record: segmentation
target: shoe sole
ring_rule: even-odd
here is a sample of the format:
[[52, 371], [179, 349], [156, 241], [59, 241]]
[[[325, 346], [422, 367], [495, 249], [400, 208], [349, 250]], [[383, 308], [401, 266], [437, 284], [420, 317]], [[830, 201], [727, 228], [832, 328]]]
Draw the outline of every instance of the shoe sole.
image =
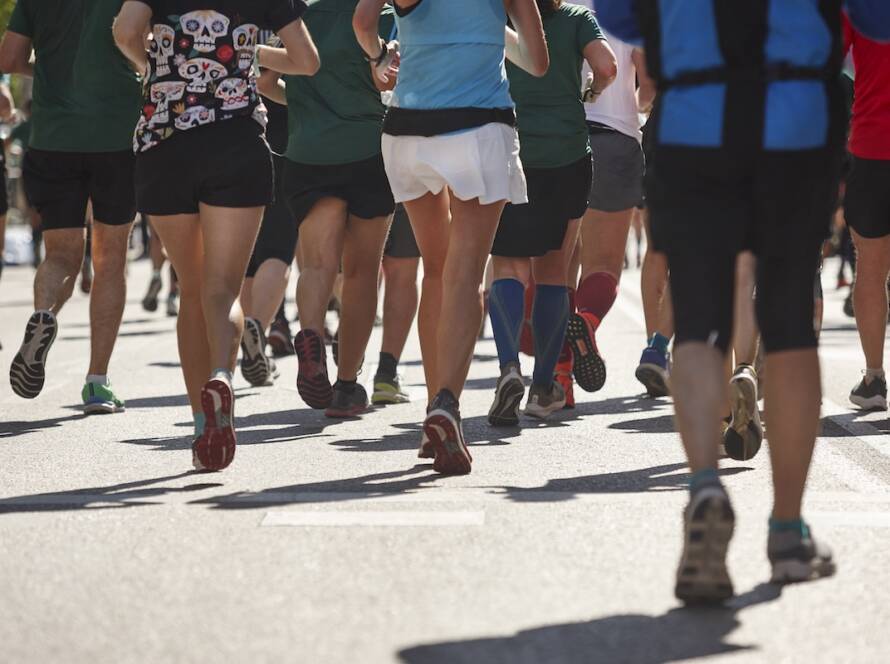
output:
[[87, 415], [100, 415], [113, 414], [125, 411], [125, 408], [116, 406], [113, 402], [103, 402], [101, 403], [86, 404], [84, 407], [84, 413]]
[[[307, 405], [314, 409], [323, 410], [330, 407], [333, 396], [333, 389], [327, 374], [326, 367], [321, 369], [325, 360], [325, 353], [323, 341], [317, 334], [309, 335], [302, 333], [297, 335], [294, 344], [299, 366], [297, 382], [298, 393]], [[316, 370], [310, 374], [309, 365], [313, 366]]]
[[675, 592], [677, 598], [687, 604], [713, 604], [720, 603], [732, 597], [734, 592], [726, 564], [726, 559], [735, 524], [735, 518], [726, 495], [714, 495], [698, 504], [685, 526], [685, 539]]
[[763, 438], [763, 430], [757, 403], [756, 383], [744, 378], [733, 377], [730, 382], [731, 423], [724, 433], [724, 448], [728, 456], [735, 460], [744, 461], [753, 458], [760, 450]]
[[885, 397], [878, 395], [866, 398], [861, 397], [857, 395], [851, 394], [849, 398], [851, 402], [859, 407], [863, 410], [870, 411], [885, 411], [888, 409], [887, 405], [887, 401]]
[[646, 388], [648, 395], [655, 398], [666, 397], [670, 395], [670, 388], [664, 374], [664, 370], [653, 364], [640, 364], [636, 370], [635, 375], [637, 379]]
[[605, 384], [607, 375], [605, 362], [599, 353], [595, 343], [589, 332], [587, 324], [579, 314], [573, 314], [569, 321], [567, 331], [567, 339], [570, 344], [574, 359], [574, 367], [573, 372], [578, 386], [587, 392], [596, 392], [602, 389]]
[[205, 417], [205, 430], [193, 443], [193, 463], [196, 470], [213, 471], [221, 471], [231, 464], [235, 456], [236, 444], [233, 409], [234, 397], [230, 386], [222, 380], [211, 380], [202, 388], [201, 397], [202, 410]]
[[35, 313], [30, 318], [27, 324], [24, 339], [19, 351], [11, 364], [9, 378], [12, 389], [19, 396], [26, 399], [35, 399], [41, 392], [45, 383], [45, 366], [48, 354], [56, 338], [58, 326], [53, 316], [48, 313]]
[[372, 397], [372, 404], [381, 406], [392, 405], [397, 405], [409, 403], [411, 401], [406, 397], [383, 392], [375, 392]]
[[153, 280], [150, 285], [148, 292], [142, 301], [142, 307], [146, 312], [153, 313], [157, 311], [159, 304], [158, 297], [162, 289], [163, 285], [160, 281], [156, 282]]
[[836, 573], [837, 567], [833, 561], [814, 561], [784, 560], [772, 564], [771, 582], [779, 584], [799, 583], [832, 576]]
[[435, 459], [435, 450], [431, 442], [424, 432], [418, 454], [418, 458], [423, 459]]
[[242, 352], [241, 369], [242, 375], [252, 387], [260, 387], [268, 384], [272, 376], [271, 364], [266, 356], [263, 346], [261, 331], [254, 321], [247, 320], [245, 325], [241, 343]]
[[566, 400], [561, 400], [547, 406], [543, 406], [536, 404], [527, 404], [524, 413], [526, 415], [541, 420], [545, 420], [551, 417], [554, 413], [563, 409], [566, 405]]
[[450, 414], [443, 410], [435, 410], [428, 415], [423, 426], [435, 454], [433, 468], [436, 472], [446, 475], [465, 475], [471, 473], [472, 458], [463, 441], [459, 425]]
[[491, 426], [516, 426], [519, 422], [519, 412], [522, 400], [525, 395], [525, 387], [520, 380], [512, 379], [502, 383], [497, 388], [494, 402], [491, 407], [488, 416], [488, 421]]
[[330, 407], [325, 411], [325, 417], [333, 419], [347, 419], [356, 418], [369, 411], [369, 407], [367, 405], [363, 406], [354, 406], [346, 409], [342, 409]]

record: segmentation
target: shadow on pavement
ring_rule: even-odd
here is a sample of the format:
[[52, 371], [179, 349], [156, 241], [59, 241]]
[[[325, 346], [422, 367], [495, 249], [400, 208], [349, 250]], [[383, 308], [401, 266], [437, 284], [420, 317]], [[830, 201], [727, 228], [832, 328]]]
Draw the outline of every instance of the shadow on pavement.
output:
[[66, 423], [83, 419], [87, 417], [82, 411], [84, 406], [77, 406], [76, 410], [81, 411], [79, 414], [42, 420], [28, 421], [10, 421], [0, 422], [0, 439], [15, 437], [44, 430], [63, 426]]
[[637, 614], [615, 615], [586, 622], [544, 626], [519, 632], [514, 635], [416, 646], [398, 652], [400, 659], [406, 664], [576, 664], [663, 664], [735, 652], [757, 650], [757, 645], [736, 645], [725, 641], [741, 624], [738, 614], [746, 608], [777, 600], [781, 595], [782, 587], [764, 583], [735, 598], [724, 607], [708, 609], [675, 608], [660, 616]]
[[[830, 438], [849, 438], [851, 443], [857, 438], [866, 437], [870, 435], [884, 435], [890, 433], [890, 419], [883, 417], [877, 420], [862, 420], [867, 416], [873, 416], [874, 412], [862, 411], [850, 411], [852, 412], [822, 418], [819, 437]], [[857, 429], [855, 436], [845, 429], [843, 425], [856, 423], [866, 424], [873, 430]]]
[[[133, 337], [154, 336], [171, 334], [175, 334], [175, 329], [154, 330], [132, 331], [125, 330], [118, 333], [118, 337]], [[77, 334], [73, 335], [63, 335], [58, 338], [61, 341], [87, 341], [91, 339], [90, 335], [84, 335]]]
[[643, 433], [647, 434], [660, 433], [676, 433], [676, 429], [673, 414], [655, 417], [635, 419], [611, 424], [607, 428], [615, 430], [624, 430], [630, 433]]
[[190, 471], [179, 474], [107, 486], [20, 496], [0, 499], [0, 514], [32, 512], [108, 509], [143, 506], [158, 504], [158, 501], [150, 499], [170, 494], [197, 491], [224, 486], [220, 483], [201, 483], [178, 487], [154, 486], [161, 483], [193, 476], [207, 476], [197, 471]]

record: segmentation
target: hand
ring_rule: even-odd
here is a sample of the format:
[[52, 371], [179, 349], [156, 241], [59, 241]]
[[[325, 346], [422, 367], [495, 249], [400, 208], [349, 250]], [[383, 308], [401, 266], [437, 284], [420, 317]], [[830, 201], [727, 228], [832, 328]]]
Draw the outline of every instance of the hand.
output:
[[399, 45], [398, 41], [394, 40], [386, 45], [386, 53], [382, 60], [374, 67], [375, 76], [384, 84], [390, 83], [390, 77], [397, 77], [399, 70], [400, 60]]
[[582, 85], [581, 96], [583, 103], [594, 103], [602, 92], [594, 89], [596, 78], [592, 72], [588, 72], [586, 80]]

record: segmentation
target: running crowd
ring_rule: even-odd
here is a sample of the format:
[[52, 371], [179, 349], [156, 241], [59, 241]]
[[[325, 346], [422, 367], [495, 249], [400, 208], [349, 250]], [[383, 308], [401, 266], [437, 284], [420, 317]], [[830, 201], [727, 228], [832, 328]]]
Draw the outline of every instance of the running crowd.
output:
[[[652, 397], [671, 396], [692, 476], [675, 594], [686, 602], [719, 602], [734, 594], [725, 559], [736, 520], [717, 469], [720, 454], [746, 460], [758, 452], [764, 435], [758, 404], [763, 384], [769, 435], [775, 493], [767, 546], [774, 582], [801, 581], [834, 573], [832, 554], [801, 518], [801, 503], [819, 422], [821, 392], [817, 343], [821, 317], [820, 264], [830, 225], [842, 204], [857, 255], [853, 305], [866, 359], [865, 375], [850, 397], [862, 409], [887, 409], [883, 357], [890, 270], [890, 44], [890, 6], [883, 0], [765, 0], [754, 4], [706, 0], [230, 0], [18, 0], [0, 49], [0, 72], [33, 78], [33, 98], [23, 173], [26, 196], [42, 221], [45, 254], [34, 281], [35, 309], [10, 370], [11, 387], [21, 398], [35, 398], [44, 386], [47, 359], [89, 243], [94, 274], [90, 304], [91, 350], [83, 400], [87, 414], [123, 411], [107, 375], [126, 300], [126, 248], [137, 211], [151, 222], [154, 273], [144, 307], [156, 310], [164, 260], [170, 259], [179, 295], [177, 326], [181, 366], [194, 419], [193, 462], [199, 470], [223, 470], [236, 453], [233, 380], [240, 348], [242, 374], [253, 385], [269, 385], [279, 376], [273, 355], [297, 354], [297, 388], [304, 403], [332, 418], [358, 417], [375, 404], [405, 403], [398, 364], [416, 315], [428, 398], [418, 454], [442, 474], [469, 474], [473, 462], [461, 429], [460, 399], [487, 309], [501, 369], [488, 420], [493, 427], [518, 425], [521, 413], [541, 419], [574, 405], [574, 388], [598, 392], [608, 376], [595, 336], [617, 297], [631, 222], [642, 218], [649, 241], [642, 274], [647, 340], [636, 374]], [[380, 278], [386, 280], [382, 345], [371, 398], [358, 380], [377, 313]], [[296, 293], [300, 330], [292, 339], [283, 303], [293, 261], [300, 268]], [[852, 125], [841, 74], [849, 52], [856, 71]], [[13, 98], [1, 84], [0, 118], [14, 114]], [[519, 352], [535, 357], [530, 382], [521, 375]], [[324, 323], [333, 300], [341, 321], [333, 336]], [[338, 375], [328, 375], [327, 344], [331, 342]]]

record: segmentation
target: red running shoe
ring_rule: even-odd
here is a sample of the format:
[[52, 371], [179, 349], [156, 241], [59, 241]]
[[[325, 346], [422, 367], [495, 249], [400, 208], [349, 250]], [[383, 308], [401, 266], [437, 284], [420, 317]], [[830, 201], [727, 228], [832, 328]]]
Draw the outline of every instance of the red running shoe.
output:
[[566, 337], [570, 344], [572, 350], [574, 365], [573, 369], [575, 378], [582, 389], [588, 392], [595, 392], [601, 390], [606, 380], [606, 365], [597, 348], [595, 337], [595, 332], [598, 322], [591, 313], [576, 313], [570, 317]]
[[564, 407], [567, 410], [575, 408], [575, 400], [573, 390], [574, 382], [572, 376], [573, 367], [571, 361], [557, 363], [555, 379], [564, 390], [566, 397], [566, 403]]
[[298, 333], [293, 341], [299, 365], [297, 383], [298, 392], [305, 403], [314, 409], [327, 409], [331, 404], [333, 396], [333, 390], [328, 375], [326, 360], [326, 351], [323, 338], [315, 331], [306, 329]]
[[214, 471], [223, 470], [231, 464], [235, 456], [236, 442], [234, 427], [234, 397], [231, 386], [224, 380], [212, 379], [202, 388], [201, 397], [202, 408], [205, 418], [205, 427], [203, 432], [194, 442], [192, 447], [194, 467], [199, 470]]
[[449, 391], [444, 390], [435, 397], [423, 426], [423, 430], [435, 452], [434, 470], [444, 475], [462, 475], [471, 473], [472, 458], [464, 440], [457, 400]]

